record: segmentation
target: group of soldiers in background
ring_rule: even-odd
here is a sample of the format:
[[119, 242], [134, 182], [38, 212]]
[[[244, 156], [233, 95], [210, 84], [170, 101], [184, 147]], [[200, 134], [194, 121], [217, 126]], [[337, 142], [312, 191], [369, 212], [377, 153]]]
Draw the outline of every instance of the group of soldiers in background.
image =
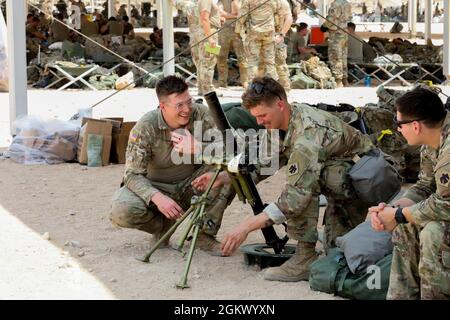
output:
[[[228, 83], [229, 68], [230, 64], [229, 55], [232, 51], [236, 55], [239, 72], [239, 82], [245, 89], [251, 80], [257, 76], [267, 75], [278, 81], [288, 92], [291, 87], [290, 73], [287, 63], [289, 45], [293, 34], [291, 28], [300, 11], [310, 6], [307, 1], [287, 0], [171, 0], [176, 9], [184, 13], [188, 20], [189, 33], [192, 61], [196, 69], [198, 89], [198, 95], [214, 90], [213, 81], [216, 65], [217, 69], [219, 87], [226, 87]], [[344, 30], [351, 19], [350, 4], [345, 0], [335, 0], [330, 6], [324, 27], [328, 32], [328, 62], [337, 87], [347, 85], [347, 45], [348, 37]], [[28, 37], [43, 42], [50, 40], [47, 32], [52, 29], [50, 19], [43, 12], [31, 22], [27, 32]], [[81, 16], [78, 27], [70, 22], [70, 9], [63, 0], [55, 4], [57, 17], [62, 21], [68, 14], [67, 23], [81, 31], [80, 25], [87, 19], [86, 8], [81, 1], [71, 1], [71, 7], [78, 8]], [[108, 32], [107, 26], [110, 22], [100, 13], [96, 13], [94, 22], [99, 24], [98, 32]], [[125, 7], [121, 6], [117, 17], [124, 22], [123, 31], [133, 28], [126, 13]], [[211, 48], [219, 46], [218, 54], [212, 53]], [[28, 50], [39, 47], [30, 43]], [[54, 20], [55, 28], [62, 26]], [[295, 63], [301, 61], [289, 61]]]
[[[214, 70], [217, 63], [219, 87], [226, 87], [228, 80], [228, 57], [231, 50], [235, 53], [238, 61], [241, 85], [245, 88], [252, 79], [259, 75], [267, 75], [278, 81], [288, 92], [290, 89], [289, 70], [286, 62], [288, 42], [287, 36], [297, 14], [302, 8], [302, 1], [274, 0], [173, 0], [175, 7], [187, 15], [193, 60], [197, 69], [198, 83], [198, 95], [214, 90], [213, 82]], [[328, 12], [327, 21], [324, 25], [329, 34], [329, 63], [338, 87], [345, 85], [347, 81], [347, 35], [344, 30], [351, 19], [351, 6], [346, 0], [336, 0], [331, 5]], [[209, 47], [220, 46], [220, 53], [217, 55], [205, 49], [205, 43], [198, 43], [206, 38]]]

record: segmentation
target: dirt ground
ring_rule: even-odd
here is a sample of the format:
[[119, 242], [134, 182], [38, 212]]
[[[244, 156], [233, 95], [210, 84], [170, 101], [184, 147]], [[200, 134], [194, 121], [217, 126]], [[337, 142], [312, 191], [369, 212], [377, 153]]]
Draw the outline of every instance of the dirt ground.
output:
[[[312, 291], [307, 282], [291, 283], [271, 282], [263, 280], [263, 274], [255, 267], [246, 265], [242, 254], [238, 252], [231, 257], [213, 257], [200, 250], [196, 250], [189, 276], [190, 289], [180, 290], [173, 286], [179, 282], [185, 263], [180, 253], [172, 249], [161, 249], [154, 254], [149, 265], [134, 259], [144, 254], [149, 248], [150, 235], [140, 231], [113, 227], [109, 220], [109, 209], [111, 197], [120, 183], [124, 165], [114, 165], [98, 168], [88, 168], [75, 163], [55, 165], [21, 165], [8, 160], [0, 160], [0, 205], [38, 234], [49, 233], [51, 243], [66, 252], [108, 289], [119, 299], [339, 299], [330, 295]], [[244, 218], [252, 214], [249, 206], [241, 203], [236, 199], [225, 213], [222, 227], [218, 234], [219, 241], [225, 232], [237, 224]], [[264, 202], [274, 200], [279, 194], [284, 183], [284, 171], [279, 173], [258, 185]], [[263, 242], [262, 233], [254, 232], [245, 243]], [[19, 256], [1, 257], [6, 264], [9, 259], [19, 259]], [[170, 240], [176, 242], [178, 231]], [[16, 275], [18, 282], [23, 277]]]

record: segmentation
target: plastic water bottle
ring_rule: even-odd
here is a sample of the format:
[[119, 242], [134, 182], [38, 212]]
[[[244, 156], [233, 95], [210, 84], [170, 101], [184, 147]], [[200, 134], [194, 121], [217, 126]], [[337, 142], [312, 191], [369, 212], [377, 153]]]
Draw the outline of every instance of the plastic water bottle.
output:
[[365, 83], [365, 87], [371, 87], [371, 78], [368, 74], [365, 78], [364, 83]]

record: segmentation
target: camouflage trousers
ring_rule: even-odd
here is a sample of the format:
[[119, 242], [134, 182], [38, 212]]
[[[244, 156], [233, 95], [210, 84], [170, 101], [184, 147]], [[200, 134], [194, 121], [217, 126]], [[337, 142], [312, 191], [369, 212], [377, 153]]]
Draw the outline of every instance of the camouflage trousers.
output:
[[336, 247], [336, 238], [345, 234], [361, 223], [366, 220], [369, 205], [357, 198], [353, 190], [349, 186], [348, 170], [351, 166], [350, 162], [335, 160], [326, 163], [320, 177], [319, 185], [308, 206], [300, 213], [287, 216], [288, 233], [290, 237], [301, 242], [316, 243], [318, 239], [318, 235], [317, 228], [319, 220], [319, 193], [325, 195], [328, 204], [325, 210], [323, 222], [324, 228], [324, 239], [323, 243], [326, 253], [331, 248]]
[[[214, 89], [213, 83], [214, 71], [217, 61], [217, 55], [207, 52], [205, 48], [206, 41], [199, 45], [199, 59], [197, 71], [197, 75], [198, 91], [204, 94], [210, 91], [213, 91]], [[211, 37], [218, 43], [218, 35], [216, 34]], [[218, 31], [211, 27], [211, 33]], [[202, 34], [202, 39], [204, 38], [204, 34]]]
[[394, 229], [392, 239], [394, 246], [393, 255], [387, 299], [393, 300], [396, 299], [450, 299], [450, 247], [443, 242], [444, 224], [440, 222], [433, 221], [428, 223], [422, 228], [416, 225], [410, 224], [403, 224], [399, 225]]
[[219, 83], [221, 87], [226, 87], [228, 83], [228, 73], [229, 69], [228, 64], [228, 56], [231, 50], [236, 54], [238, 61], [240, 80], [241, 84], [245, 87], [247, 86], [247, 71], [248, 67], [247, 58], [244, 53], [243, 44], [239, 34], [235, 33], [232, 28], [227, 27], [222, 29], [219, 33], [219, 44], [221, 47], [220, 53], [217, 59], [217, 66], [219, 77]]
[[275, 53], [275, 61], [276, 69], [278, 76], [278, 81], [283, 87], [286, 91], [290, 91], [290, 85], [289, 70], [286, 62], [287, 56], [287, 45], [283, 42], [277, 45], [276, 44]]
[[[175, 221], [167, 219], [158, 209], [153, 203], [149, 205], [125, 186], [115, 192], [113, 197], [110, 215], [110, 219], [114, 225], [126, 228], [133, 228], [153, 234], [161, 231], [163, 227], [174, 223]], [[234, 189], [230, 186], [225, 186], [221, 188], [212, 189], [209, 195], [209, 203], [206, 207], [205, 218], [203, 228], [203, 232], [214, 236], [220, 228], [224, 211], [233, 199], [235, 194]], [[190, 184], [195, 178], [208, 171], [209, 167], [203, 166], [195, 172], [192, 176], [185, 180], [176, 184], [151, 182], [152, 184], [164, 194], [176, 201], [185, 211], [189, 208], [192, 196], [196, 195], [200, 195]]]
[[258, 74], [258, 66], [264, 66], [265, 70], [265, 75], [269, 76], [278, 81], [278, 76], [275, 65], [275, 55], [274, 32], [269, 32], [259, 33], [253, 32], [248, 35], [246, 40], [245, 47], [248, 54], [248, 78], [249, 82], [253, 80]]
[[348, 73], [347, 64], [348, 38], [348, 36], [334, 33], [330, 33], [328, 44], [328, 61], [333, 77], [337, 80], [341, 80], [347, 77], [347, 71]]

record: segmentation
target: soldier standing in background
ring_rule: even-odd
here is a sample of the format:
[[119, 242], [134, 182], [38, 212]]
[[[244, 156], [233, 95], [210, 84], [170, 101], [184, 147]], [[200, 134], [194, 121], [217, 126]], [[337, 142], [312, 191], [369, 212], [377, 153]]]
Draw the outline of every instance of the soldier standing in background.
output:
[[331, 5], [328, 11], [327, 19], [322, 26], [321, 30], [327, 30], [329, 34], [328, 39], [328, 53], [329, 65], [334, 78], [338, 87], [342, 87], [347, 84], [347, 61], [348, 37], [344, 30], [347, 28], [347, 23], [350, 22], [352, 17], [351, 12], [351, 5], [345, 0], [335, 0]]
[[214, 33], [221, 27], [220, 16], [220, 9], [215, 0], [198, 0], [198, 6], [201, 29], [201, 39], [208, 38], [207, 43], [200, 44], [199, 51], [199, 68], [197, 69], [198, 95], [202, 95], [210, 91], [214, 91], [213, 81], [214, 71], [217, 60], [217, 55], [206, 51], [205, 44], [208, 44], [212, 48], [216, 47], [218, 43], [218, 34], [211, 35]]
[[276, 45], [275, 50], [275, 62], [277, 73], [279, 78], [278, 81], [284, 88], [288, 92], [290, 88], [289, 70], [286, 62], [287, 58], [287, 45], [284, 40], [288, 31], [289, 31], [293, 21], [291, 10], [290, 6], [287, 0], [280, 0], [281, 8], [279, 12], [275, 17], [275, 25], [276, 37], [275, 41]]
[[243, 25], [245, 30], [244, 46], [248, 54], [248, 80], [250, 81], [257, 76], [259, 64], [265, 68], [265, 75], [269, 76], [278, 81], [278, 76], [275, 65], [275, 15], [279, 13], [280, 4], [280, 0], [265, 1], [267, 0], [242, 0], [240, 15], [245, 15], [250, 12], [246, 17]]
[[189, 35], [190, 40], [189, 45], [191, 48], [191, 54], [193, 62], [197, 70], [197, 75], [199, 68], [199, 48], [202, 44], [197, 43], [202, 40], [201, 35], [202, 35], [199, 17], [198, 0], [173, 0], [173, 3], [177, 10], [179, 10], [185, 13], [188, 19]]
[[220, 53], [217, 59], [217, 65], [219, 77], [219, 85], [222, 87], [227, 87], [228, 81], [228, 56], [231, 48], [236, 55], [238, 60], [239, 71], [241, 84], [245, 87], [247, 86], [247, 59], [244, 53], [242, 39], [241, 41], [240, 35], [235, 32], [235, 25], [230, 22], [238, 17], [238, 5], [235, 3], [239, 0], [219, 0], [219, 4], [222, 10], [222, 16], [225, 20], [223, 29], [219, 32], [219, 43], [221, 47]]

